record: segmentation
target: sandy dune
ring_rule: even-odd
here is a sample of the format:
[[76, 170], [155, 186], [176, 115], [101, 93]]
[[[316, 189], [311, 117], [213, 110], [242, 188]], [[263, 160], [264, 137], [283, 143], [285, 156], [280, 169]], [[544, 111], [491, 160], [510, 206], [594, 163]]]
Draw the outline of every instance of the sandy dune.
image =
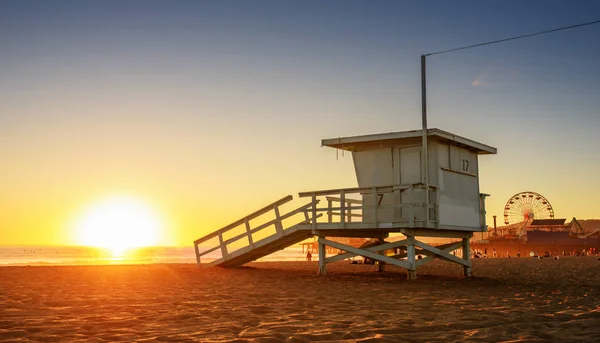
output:
[[460, 267], [440, 261], [420, 268], [417, 281], [407, 281], [403, 271], [392, 268], [383, 273], [377, 273], [374, 266], [354, 265], [344, 262], [330, 265], [328, 276], [316, 276], [316, 262], [254, 263], [245, 268], [229, 270], [216, 268], [199, 269], [194, 265], [83, 266], [63, 267], [0, 267], [0, 342], [17, 341], [35, 341], [102, 342], [106, 341], [293, 342], [327, 341], [332, 342], [448, 342], [454, 341], [497, 342], [598, 342], [600, 338], [600, 261], [595, 257], [567, 257], [559, 260], [523, 258], [473, 260], [474, 279], [460, 279]]

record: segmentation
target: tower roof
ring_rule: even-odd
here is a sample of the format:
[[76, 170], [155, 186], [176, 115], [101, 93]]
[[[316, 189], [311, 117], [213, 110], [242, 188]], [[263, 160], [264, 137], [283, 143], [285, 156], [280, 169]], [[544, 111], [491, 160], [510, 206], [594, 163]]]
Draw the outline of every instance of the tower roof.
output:
[[[339, 149], [350, 151], [354, 151], [359, 147], [382, 143], [391, 144], [398, 143], [419, 142], [422, 135], [422, 130], [413, 130], [409, 131], [405, 131], [345, 137], [326, 139], [322, 139], [322, 145]], [[462, 146], [475, 151], [479, 154], [496, 154], [498, 149], [445, 131], [435, 128], [427, 129], [427, 135], [438, 140], [448, 142], [454, 145]]]

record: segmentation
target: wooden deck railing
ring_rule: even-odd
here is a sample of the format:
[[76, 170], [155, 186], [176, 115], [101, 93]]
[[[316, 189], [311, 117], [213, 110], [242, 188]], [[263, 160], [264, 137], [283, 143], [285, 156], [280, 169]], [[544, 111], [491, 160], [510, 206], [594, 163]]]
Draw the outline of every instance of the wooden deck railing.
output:
[[487, 211], [486, 213], [485, 203], [486, 197], [488, 197], [491, 195], [483, 193], [479, 193], [480, 203], [480, 228], [483, 230], [487, 231], [486, 216]]
[[[255, 244], [252, 235], [262, 230], [271, 226], [275, 227], [275, 235], [283, 236], [284, 232], [283, 221], [297, 214], [304, 214], [304, 220], [300, 223], [308, 223], [314, 218], [309, 215], [309, 209], [313, 204], [318, 205], [318, 201], [315, 203], [308, 203], [282, 215], [280, 212], [280, 206], [294, 199], [290, 194], [220, 229], [194, 241], [196, 257], [199, 266], [201, 262], [201, 257], [215, 251], [220, 249], [222, 258], [227, 259], [229, 252], [226, 246], [243, 238], [248, 238], [248, 244], [239, 248], [250, 246], [252, 249]], [[273, 219], [261, 224], [254, 228], [251, 227], [250, 221], [270, 212], [273, 212]], [[245, 225], [245, 232], [237, 235], [228, 239], [223, 238], [225, 233], [238, 227], [243, 224]], [[200, 245], [214, 238], [218, 237], [219, 243], [200, 251]]]
[[[357, 207], [351, 205], [354, 204], [362, 205], [363, 201], [356, 199], [345, 198], [344, 201], [346, 205], [343, 207], [348, 209], [345, 214], [345, 219], [348, 223], [353, 221], [352, 217], [357, 217], [362, 219], [362, 213], [352, 213], [352, 209]], [[340, 216], [343, 214], [340, 212], [336, 212], [335, 209], [338, 208], [333, 206], [334, 203], [341, 203], [341, 198], [332, 196], [326, 196], [327, 204], [327, 210], [328, 208], [327, 214], [328, 222], [331, 223], [333, 222], [333, 216]], [[340, 209], [343, 206], [339, 206]]]
[[[376, 226], [383, 222], [414, 227], [416, 222], [425, 227], [439, 228], [438, 218], [438, 202], [439, 195], [437, 186], [430, 185], [428, 190], [434, 193], [430, 198], [430, 204], [423, 203], [425, 188], [424, 184], [398, 184], [373, 187], [362, 187], [312, 191], [299, 193], [299, 197], [310, 197], [313, 204], [325, 197], [327, 207], [311, 206], [314, 218], [321, 212], [327, 213], [327, 223], [337, 223], [341, 224], [340, 228], [344, 228], [349, 223], [368, 223]], [[407, 213], [400, 216], [387, 214], [383, 216], [382, 211], [391, 210], [399, 210], [403, 211], [406, 209]], [[361, 199], [351, 198], [350, 196], [361, 196], [373, 194], [367, 203]], [[423, 209], [423, 214], [419, 218], [415, 216], [417, 208]], [[391, 196], [396, 194], [400, 195], [382, 203], [385, 196]], [[415, 190], [421, 190], [421, 199], [417, 199]], [[317, 229], [319, 223], [312, 221], [313, 229]], [[334, 216], [339, 217], [338, 221], [334, 221]], [[359, 218], [355, 222], [354, 218]]]

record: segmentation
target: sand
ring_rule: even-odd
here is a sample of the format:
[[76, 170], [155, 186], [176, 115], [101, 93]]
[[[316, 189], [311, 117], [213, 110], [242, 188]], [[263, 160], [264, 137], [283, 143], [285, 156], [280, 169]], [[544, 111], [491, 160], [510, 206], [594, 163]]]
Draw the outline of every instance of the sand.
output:
[[329, 266], [329, 275], [316, 276], [317, 262], [286, 262], [254, 263], [240, 269], [198, 268], [192, 264], [115, 266], [80, 266], [0, 267], [0, 342], [29, 341], [102, 342], [106, 341], [291, 342], [329, 341], [334, 342], [598, 342], [600, 338], [600, 261], [595, 257], [566, 257], [559, 260], [525, 258], [473, 260], [474, 279], [460, 278], [460, 266], [439, 261], [420, 268], [417, 281], [407, 281], [403, 270], [388, 267], [385, 273], [377, 273], [374, 266], [338, 262]]

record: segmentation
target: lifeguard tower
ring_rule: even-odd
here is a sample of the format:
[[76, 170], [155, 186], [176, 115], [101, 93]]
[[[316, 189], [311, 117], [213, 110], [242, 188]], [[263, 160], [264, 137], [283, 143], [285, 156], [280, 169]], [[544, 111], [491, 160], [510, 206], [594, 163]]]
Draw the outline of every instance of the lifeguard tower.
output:
[[[471, 275], [469, 240], [475, 232], [486, 231], [485, 212], [485, 194], [480, 193], [478, 159], [480, 155], [497, 153], [495, 148], [437, 129], [424, 130], [417, 130], [328, 139], [322, 140], [322, 145], [351, 152], [359, 187], [303, 192], [298, 195], [310, 201], [304, 205], [284, 213], [280, 210], [284, 204], [292, 200], [291, 194], [241, 219], [194, 242], [198, 265], [239, 266], [317, 235], [319, 247], [319, 274], [326, 274], [328, 263], [347, 259], [358, 255], [377, 261], [381, 271], [385, 263], [405, 268], [409, 279], [415, 279], [417, 267], [437, 258], [462, 265], [465, 277]], [[337, 242], [329, 237], [351, 237], [376, 238], [378, 244], [359, 248]], [[418, 237], [435, 237], [459, 239], [454, 242], [438, 246], [434, 246], [419, 240]], [[206, 264], [200, 263], [203, 255], [218, 252], [218, 258]], [[391, 242], [385, 241], [393, 233], [405, 235], [403, 239]], [[283, 221], [300, 215], [303, 220], [288, 226]], [[326, 256], [327, 246], [339, 249], [340, 253], [332, 256]], [[257, 234], [269, 227], [275, 232], [257, 239]], [[247, 244], [230, 249], [233, 243], [247, 240]], [[253, 225], [252, 220], [267, 216], [260, 225]], [[391, 250], [396, 252], [392, 255], [385, 253]], [[453, 252], [463, 250], [456, 257]]]

